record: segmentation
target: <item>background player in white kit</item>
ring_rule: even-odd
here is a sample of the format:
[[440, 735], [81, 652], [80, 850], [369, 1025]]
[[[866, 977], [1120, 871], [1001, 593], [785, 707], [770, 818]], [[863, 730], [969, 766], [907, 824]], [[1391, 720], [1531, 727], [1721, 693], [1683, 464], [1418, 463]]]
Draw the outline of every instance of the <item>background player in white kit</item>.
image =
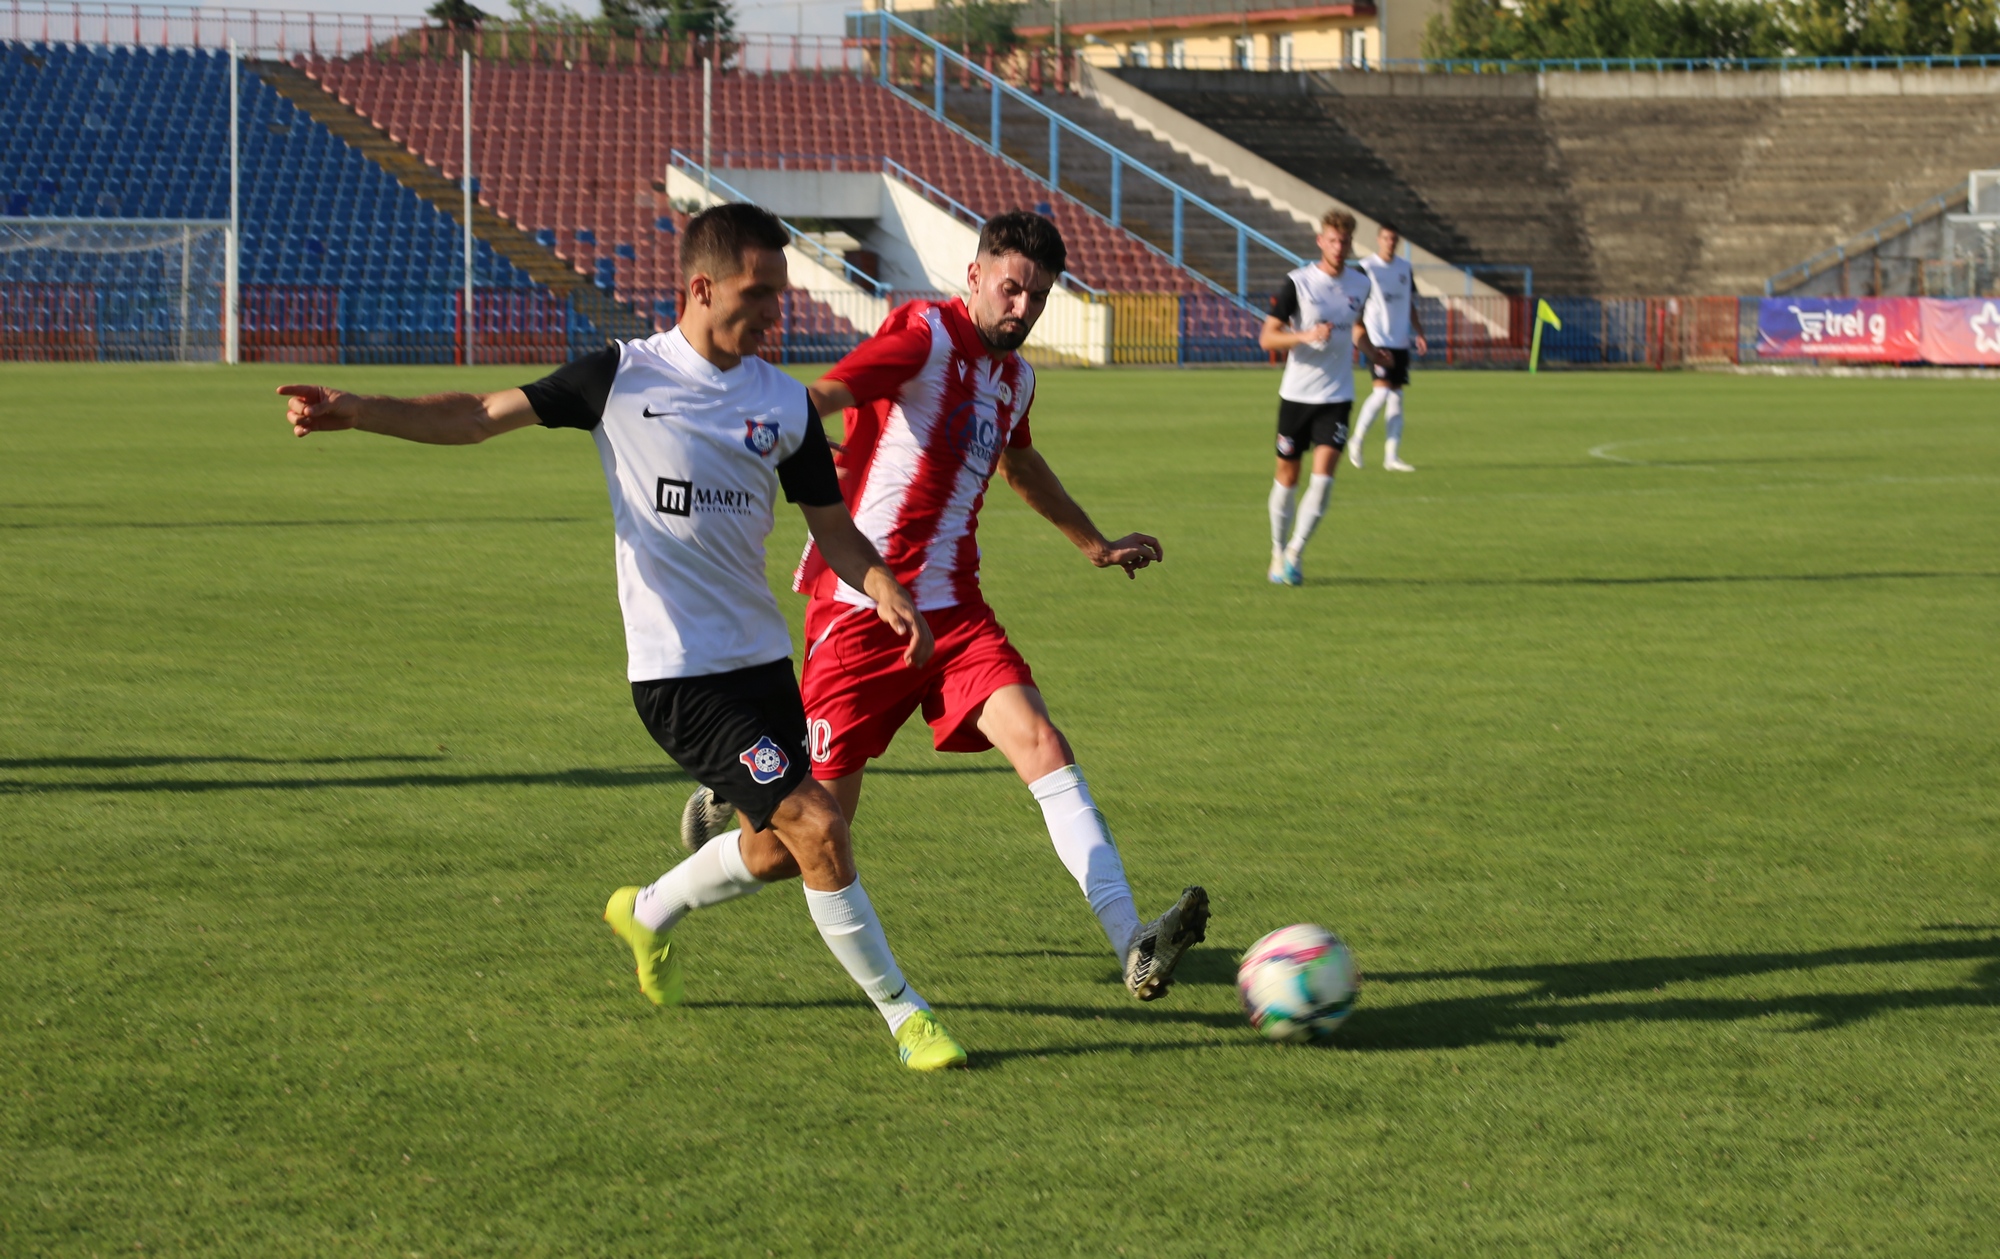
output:
[[[1274, 484], [1269, 496], [1272, 551], [1268, 573], [1270, 582], [1302, 586], [1301, 552], [1327, 510], [1340, 451], [1347, 441], [1354, 391], [1352, 365], [1354, 346], [1371, 347], [1358, 320], [1371, 292], [1370, 281], [1346, 262], [1355, 226], [1354, 216], [1337, 208], [1324, 214], [1316, 240], [1321, 258], [1290, 273], [1288, 281], [1274, 297], [1258, 341], [1262, 349], [1288, 353], [1280, 388]], [[1298, 481], [1300, 461], [1309, 448], [1313, 456], [1311, 479], [1294, 512], [1293, 490]]]
[[1370, 281], [1372, 290], [1362, 320], [1373, 349], [1370, 358], [1373, 380], [1372, 393], [1359, 412], [1347, 448], [1350, 461], [1356, 469], [1363, 467], [1363, 440], [1375, 416], [1386, 411], [1384, 453], [1384, 468], [1391, 471], [1415, 471], [1398, 456], [1403, 426], [1403, 391], [1408, 382], [1411, 343], [1421, 355], [1428, 351], [1416, 306], [1413, 273], [1409, 260], [1397, 257], [1400, 240], [1398, 228], [1384, 222], [1378, 229], [1376, 255], [1357, 264]]
[[789, 630], [765, 579], [765, 547], [779, 490], [800, 506], [831, 568], [871, 596], [873, 614], [904, 643], [903, 665], [920, 667], [932, 653], [931, 635], [914, 602], [849, 516], [820, 419], [802, 385], [755, 356], [762, 334], [777, 322], [788, 280], [783, 226], [758, 207], [734, 203], [697, 214], [681, 237], [686, 300], [678, 327], [641, 341], [616, 343], [531, 384], [490, 394], [449, 393], [411, 399], [363, 396], [310, 385], [281, 386], [296, 435], [355, 428], [432, 444], [471, 444], [534, 424], [591, 431], [607, 478], [616, 534], [615, 558], [634, 704], [655, 742], [700, 782], [723, 792], [744, 818], [741, 834], [708, 846], [647, 887], [614, 891], [603, 917], [632, 951], [642, 992], [657, 1005], [677, 1004], [682, 992], [680, 957], [670, 934], [688, 912], [758, 892], [769, 880], [803, 874], [807, 906], [827, 945], [884, 1016], [905, 1066], [923, 1070], [964, 1064], [966, 1056], [904, 979], [855, 870], [847, 825], [833, 796], [810, 776], [805, 715], [792, 665]]

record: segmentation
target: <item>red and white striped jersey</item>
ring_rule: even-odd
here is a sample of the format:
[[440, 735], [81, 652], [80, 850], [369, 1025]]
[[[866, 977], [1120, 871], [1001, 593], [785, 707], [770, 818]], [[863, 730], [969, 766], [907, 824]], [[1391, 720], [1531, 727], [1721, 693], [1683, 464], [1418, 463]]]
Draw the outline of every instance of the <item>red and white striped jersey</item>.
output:
[[[988, 484], [1005, 449], [1030, 446], [1028, 418], [1035, 388], [1034, 370], [1017, 354], [994, 355], [985, 347], [961, 298], [947, 302], [912, 301], [893, 310], [877, 333], [838, 363], [827, 375], [847, 386], [858, 404], [845, 410], [844, 450], [839, 459], [844, 497], [858, 525], [923, 611], [979, 601], [977, 519]], [[811, 542], [793, 580], [795, 591], [864, 606], [874, 601], [838, 579]]]

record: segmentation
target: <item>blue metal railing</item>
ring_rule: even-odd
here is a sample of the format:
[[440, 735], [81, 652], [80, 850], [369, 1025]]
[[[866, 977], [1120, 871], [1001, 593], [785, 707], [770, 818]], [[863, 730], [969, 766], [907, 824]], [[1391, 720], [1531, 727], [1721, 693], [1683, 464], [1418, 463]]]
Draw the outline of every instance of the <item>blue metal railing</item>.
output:
[[1915, 229], [1917, 225], [1947, 213], [1954, 207], [1967, 202], [1968, 194], [1966, 187], [1958, 187], [1935, 195], [1919, 205], [1901, 212], [1848, 240], [1817, 253], [1805, 260], [1774, 274], [1766, 280], [1764, 290], [1766, 297], [1805, 283], [1856, 255], [1878, 248], [1887, 240], [1893, 239]]
[[[827, 248], [821, 242], [781, 217], [779, 221], [791, 238], [793, 245], [815, 256], [822, 265], [839, 274], [874, 297], [884, 297], [888, 291], [887, 286], [858, 269], [844, 257]], [[712, 170], [705, 171], [698, 160], [674, 148], [670, 150], [670, 161], [691, 177], [737, 201], [748, 202], [754, 200], [714, 174]]]
[[1377, 62], [1380, 69], [1409, 73], [1505, 74], [1512, 73], [1637, 71], [1654, 72], [1806, 70], [2000, 68], [2000, 55], [1969, 55], [1722, 58], [1598, 58], [1513, 60], [1476, 58], [1458, 59], [1394, 58]]
[[[1120, 229], [1178, 269], [1248, 308], [1248, 249], [1252, 243], [1286, 261], [1289, 267], [1301, 266], [1307, 260], [1173, 180], [1074, 123], [893, 14], [884, 12], [849, 13], [850, 28], [865, 34], [872, 22], [878, 47], [877, 78], [882, 85], [1031, 178], [1048, 186], [1051, 193]], [[1173, 196], [1172, 250], [1162, 250], [1124, 228], [1122, 185], [1127, 170], [1149, 179]], [[1185, 256], [1186, 210], [1190, 207], [1207, 214], [1235, 233], [1235, 282], [1233, 290], [1189, 265]], [[1109, 213], [1104, 213], [1060, 189], [1061, 142], [1064, 136], [1094, 147], [1106, 156], [1110, 165]], [[1008, 156], [1002, 149], [1002, 102], [1009, 99], [1047, 120], [1048, 171], [1039, 173]], [[947, 71], [952, 66], [984, 83], [990, 90], [989, 135], [981, 138], [955, 123], [944, 112]], [[892, 81], [890, 49], [892, 32], [899, 41], [914, 41], [933, 55], [932, 100], [923, 101]]]

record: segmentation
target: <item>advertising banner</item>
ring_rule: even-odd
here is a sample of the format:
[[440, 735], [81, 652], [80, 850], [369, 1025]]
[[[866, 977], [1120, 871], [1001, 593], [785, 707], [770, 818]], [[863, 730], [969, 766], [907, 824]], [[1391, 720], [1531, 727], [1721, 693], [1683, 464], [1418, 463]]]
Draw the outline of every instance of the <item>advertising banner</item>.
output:
[[1921, 344], [1923, 359], [1932, 364], [2000, 366], [2000, 298], [1954, 300], [1940, 299], [1921, 299]]
[[1921, 357], [1921, 317], [1917, 298], [1828, 298], [1790, 297], [1765, 299], [1760, 302], [1757, 353], [1763, 358], [1834, 358], [1908, 363]]

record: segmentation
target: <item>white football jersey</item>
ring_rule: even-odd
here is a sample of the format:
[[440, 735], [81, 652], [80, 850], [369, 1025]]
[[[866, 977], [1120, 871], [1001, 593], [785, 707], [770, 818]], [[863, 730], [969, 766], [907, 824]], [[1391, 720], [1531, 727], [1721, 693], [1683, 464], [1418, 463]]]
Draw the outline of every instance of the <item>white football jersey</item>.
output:
[[1376, 346], [1389, 349], [1408, 349], [1411, 343], [1411, 307], [1415, 297], [1411, 263], [1402, 257], [1388, 260], [1372, 255], [1358, 264], [1371, 283], [1371, 293], [1364, 311], [1363, 322], [1368, 338]]
[[[628, 676], [633, 682], [714, 674], [782, 660], [792, 652], [789, 631], [766, 577], [765, 541], [773, 527], [782, 463], [802, 452], [801, 465], [783, 469], [787, 496], [819, 506], [841, 501], [833, 466], [804, 386], [755, 356], [724, 372], [700, 356], [677, 329], [645, 339], [619, 343], [607, 392], [602, 377], [612, 366], [610, 349], [524, 388], [546, 426], [590, 428], [600, 453], [614, 517], [616, 573], [628, 647]], [[602, 398], [601, 412], [591, 416], [593, 396]]]
[[1326, 322], [1332, 329], [1324, 345], [1301, 344], [1289, 350], [1279, 391], [1282, 400], [1313, 404], [1350, 401], [1354, 398], [1352, 325], [1359, 318], [1371, 291], [1370, 281], [1352, 266], [1346, 266], [1338, 276], [1330, 276], [1316, 262], [1290, 272], [1288, 289], [1280, 291], [1270, 311], [1297, 332]]

